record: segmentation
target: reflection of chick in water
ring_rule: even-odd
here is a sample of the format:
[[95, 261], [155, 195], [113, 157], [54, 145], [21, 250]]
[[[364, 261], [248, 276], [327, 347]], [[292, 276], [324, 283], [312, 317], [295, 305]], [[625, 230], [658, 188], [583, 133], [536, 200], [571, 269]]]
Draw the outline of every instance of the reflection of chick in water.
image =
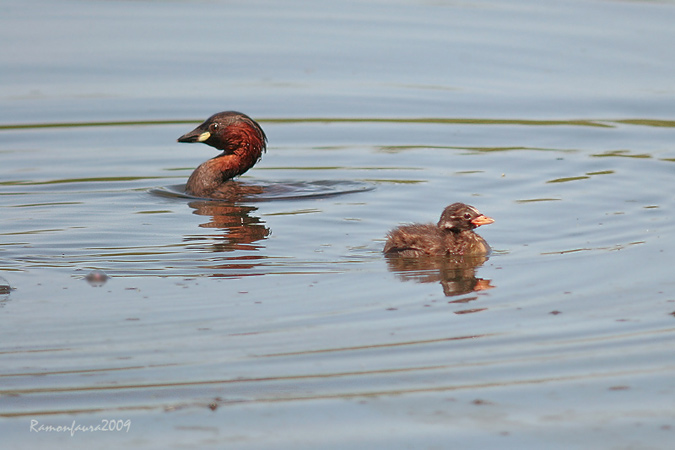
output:
[[443, 287], [444, 295], [449, 296], [459, 295], [475, 291], [483, 290], [492, 288], [490, 281], [476, 277], [475, 272], [488, 258], [484, 255], [476, 255], [472, 256], [460, 255], [408, 257], [389, 253], [386, 257], [389, 270], [395, 273], [402, 281], [411, 280], [424, 283], [440, 282]]
[[227, 231], [222, 237], [222, 242], [213, 245], [212, 251], [218, 252], [222, 251], [245, 250], [257, 249], [258, 247], [252, 243], [265, 239], [270, 233], [270, 229], [266, 227], [259, 217], [250, 214], [258, 209], [254, 207], [220, 201], [190, 201], [189, 206], [195, 209], [194, 214], [211, 217], [210, 221], [199, 226], [205, 228], [219, 228]]
[[457, 295], [478, 290], [491, 288], [490, 281], [476, 278], [474, 270], [486, 261], [490, 248], [486, 241], [473, 231], [476, 227], [492, 223], [493, 219], [482, 214], [474, 207], [461, 203], [455, 203], [445, 208], [437, 224], [416, 224], [399, 227], [389, 232], [384, 249], [390, 270], [397, 273], [401, 279], [414, 279], [420, 282], [433, 282], [440, 281], [446, 296]]

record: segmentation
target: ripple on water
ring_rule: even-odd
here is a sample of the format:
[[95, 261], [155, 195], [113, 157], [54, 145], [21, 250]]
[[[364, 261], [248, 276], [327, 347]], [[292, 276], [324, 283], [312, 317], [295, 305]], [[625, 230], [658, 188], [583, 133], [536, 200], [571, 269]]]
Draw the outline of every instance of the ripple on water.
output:
[[[318, 199], [373, 190], [375, 185], [363, 182], [342, 180], [298, 181], [259, 181], [251, 182], [232, 180], [225, 185], [232, 195], [226, 199], [208, 199], [212, 200], [221, 200], [230, 202], [245, 201], [251, 202], [302, 199]], [[185, 193], [185, 184], [150, 189], [151, 194], [167, 197], [174, 198], [203, 199]]]

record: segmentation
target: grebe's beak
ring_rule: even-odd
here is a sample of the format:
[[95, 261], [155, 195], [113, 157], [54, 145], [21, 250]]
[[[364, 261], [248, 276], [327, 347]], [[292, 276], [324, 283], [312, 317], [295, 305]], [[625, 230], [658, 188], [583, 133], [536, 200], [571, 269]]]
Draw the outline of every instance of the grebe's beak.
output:
[[472, 220], [471, 223], [477, 227], [490, 224], [494, 222], [494, 219], [484, 215], [480, 215]]
[[178, 142], [185, 142], [189, 143], [198, 142], [204, 142], [211, 137], [211, 133], [208, 131], [203, 131], [201, 126], [194, 130], [185, 134], [177, 139]]

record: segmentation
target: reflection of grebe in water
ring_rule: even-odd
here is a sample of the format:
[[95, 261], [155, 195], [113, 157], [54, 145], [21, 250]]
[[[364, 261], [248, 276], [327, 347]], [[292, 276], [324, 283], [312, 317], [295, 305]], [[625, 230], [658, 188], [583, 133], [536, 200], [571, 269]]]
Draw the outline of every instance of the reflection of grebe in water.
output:
[[240, 250], [257, 250], [262, 245], [255, 243], [267, 238], [271, 232], [262, 220], [254, 214], [257, 208], [252, 206], [239, 204], [238, 202], [232, 202], [201, 200], [196, 200], [189, 203], [190, 207], [194, 208], [194, 213], [203, 216], [210, 216], [209, 222], [201, 224], [199, 227], [219, 229], [226, 233], [210, 236], [216, 239], [209, 250], [216, 252]]
[[230, 198], [247, 194], [254, 194], [260, 192], [247, 192], [251, 189], [257, 190], [255, 186], [246, 186], [230, 181], [234, 177], [243, 174], [259, 161], [266, 149], [266, 136], [259, 124], [245, 114], [233, 111], [228, 111], [215, 114], [192, 131], [178, 138], [178, 142], [202, 142], [223, 151], [220, 155], [208, 160], [195, 169], [188, 180], [186, 187], [186, 192], [191, 195], [206, 198]]
[[487, 259], [490, 248], [486, 241], [473, 231], [476, 227], [494, 222], [492, 218], [483, 215], [474, 207], [461, 203], [455, 203], [445, 208], [437, 224], [416, 224], [399, 227], [389, 232], [384, 249], [389, 269], [394, 272], [403, 280], [413, 280], [424, 283], [433, 282], [441, 282], [445, 296], [459, 295], [492, 288], [489, 280], [477, 278], [475, 272]]
[[416, 257], [424, 255], [485, 255], [490, 252], [490, 248], [486, 241], [473, 231], [478, 226], [494, 223], [493, 219], [482, 214], [474, 207], [461, 203], [455, 203], [445, 208], [437, 224], [415, 224], [399, 227], [389, 232], [383, 253]]

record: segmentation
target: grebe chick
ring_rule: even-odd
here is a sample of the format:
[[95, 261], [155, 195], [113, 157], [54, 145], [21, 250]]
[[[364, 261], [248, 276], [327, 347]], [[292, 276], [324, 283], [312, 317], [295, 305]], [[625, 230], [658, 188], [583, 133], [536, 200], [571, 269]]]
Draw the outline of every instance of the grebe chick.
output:
[[195, 169], [189, 178], [186, 187], [186, 192], [191, 195], [208, 198], [224, 197], [218, 194], [219, 188], [226, 184], [228, 180], [244, 173], [259, 161], [266, 149], [266, 136], [260, 125], [248, 116], [242, 113], [234, 111], [225, 111], [213, 115], [195, 129], [178, 138], [178, 142], [202, 142], [224, 152], [219, 155], [208, 160]]
[[462, 255], [485, 255], [490, 252], [490, 248], [486, 241], [473, 231], [476, 227], [493, 223], [495, 220], [482, 214], [474, 207], [463, 203], [455, 203], [445, 208], [437, 224], [415, 224], [398, 227], [388, 233], [383, 253], [417, 257], [425, 255], [434, 255], [438, 256], [451, 254]]

